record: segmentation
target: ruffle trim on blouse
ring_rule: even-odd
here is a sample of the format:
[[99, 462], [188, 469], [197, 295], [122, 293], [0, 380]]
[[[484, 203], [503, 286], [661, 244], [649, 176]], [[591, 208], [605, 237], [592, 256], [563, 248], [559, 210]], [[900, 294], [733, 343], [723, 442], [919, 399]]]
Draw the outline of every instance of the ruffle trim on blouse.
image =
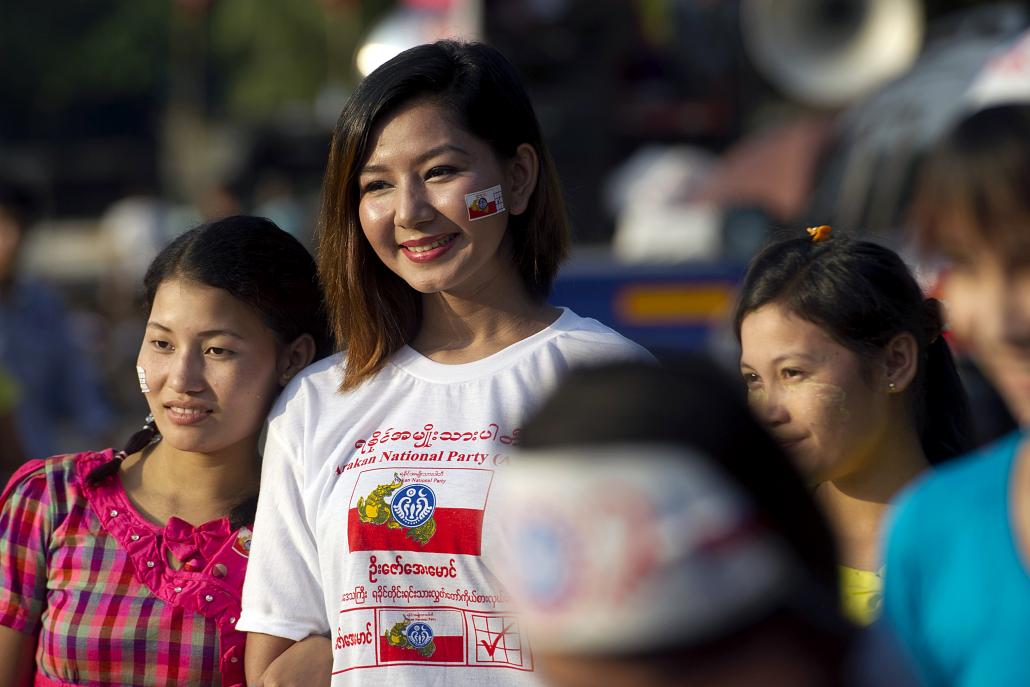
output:
[[[241, 687], [245, 685], [243, 655], [246, 634], [234, 629], [241, 612], [241, 595], [250, 543], [250, 529], [246, 527], [233, 531], [226, 517], [196, 527], [174, 516], [163, 528], [143, 518], [131, 504], [119, 479], [109, 479], [96, 486], [90, 486], [85, 478], [94, 468], [114, 458], [111, 449], [102, 452], [83, 454], [77, 462], [76, 477], [83, 495], [107, 532], [119, 542], [133, 563], [137, 579], [157, 597], [188, 612], [197, 613], [217, 623], [220, 643], [220, 668], [224, 687]], [[168, 562], [168, 552], [183, 565], [174, 569]]]

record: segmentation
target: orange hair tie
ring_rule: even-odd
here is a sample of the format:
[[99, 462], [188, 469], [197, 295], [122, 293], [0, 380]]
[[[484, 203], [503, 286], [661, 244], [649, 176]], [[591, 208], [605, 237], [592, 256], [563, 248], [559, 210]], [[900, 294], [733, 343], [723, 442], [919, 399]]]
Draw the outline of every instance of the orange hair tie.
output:
[[820, 225], [822, 226], [808, 228], [807, 232], [810, 236], [813, 243], [817, 243], [828, 239], [832, 231], [832, 227], [828, 225]]

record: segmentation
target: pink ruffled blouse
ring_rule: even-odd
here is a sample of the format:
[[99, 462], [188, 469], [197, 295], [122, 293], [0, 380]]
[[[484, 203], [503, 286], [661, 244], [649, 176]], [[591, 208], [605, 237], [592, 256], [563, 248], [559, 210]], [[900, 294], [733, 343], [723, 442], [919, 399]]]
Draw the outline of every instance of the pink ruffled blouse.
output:
[[173, 516], [164, 527], [149, 522], [132, 506], [118, 478], [91, 488], [84, 479], [92, 469], [113, 458], [112, 450], [61, 456], [27, 463], [12, 478], [0, 500], [0, 624], [39, 637], [35, 684], [47, 687], [180, 684], [242, 687], [245, 634], [235, 630], [250, 541], [250, 528], [231, 529], [227, 517], [195, 527]]

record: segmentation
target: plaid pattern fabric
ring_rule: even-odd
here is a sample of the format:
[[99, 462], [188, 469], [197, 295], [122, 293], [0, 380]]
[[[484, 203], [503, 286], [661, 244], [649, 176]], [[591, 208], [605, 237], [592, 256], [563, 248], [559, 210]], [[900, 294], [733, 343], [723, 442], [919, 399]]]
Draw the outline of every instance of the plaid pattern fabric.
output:
[[41, 677], [73, 684], [97, 686], [116, 685], [221, 685], [218, 621], [160, 598], [137, 578], [134, 562], [125, 548], [106, 530], [76, 482], [76, 461], [87, 459], [100, 463], [112, 456], [108, 453], [59, 456], [30, 464], [13, 477], [0, 509], [0, 624], [38, 636], [37, 669]]

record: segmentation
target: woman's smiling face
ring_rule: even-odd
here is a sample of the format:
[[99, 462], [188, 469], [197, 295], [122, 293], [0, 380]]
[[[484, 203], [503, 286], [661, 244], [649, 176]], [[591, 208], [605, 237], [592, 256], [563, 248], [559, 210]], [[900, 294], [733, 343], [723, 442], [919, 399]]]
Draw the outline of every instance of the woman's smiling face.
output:
[[887, 394], [876, 390], [857, 355], [831, 338], [824, 330], [773, 302], [750, 313], [741, 322], [741, 373], [747, 387], [749, 403], [766, 427], [791, 455], [808, 480], [813, 484], [846, 476], [861, 467], [882, 438], [888, 425], [889, 404]]
[[280, 347], [275, 335], [252, 308], [223, 290], [172, 277], [157, 288], [137, 364], [142, 368], [148, 390], [145, 395], [163, 440], [178, 450], [201, 453], [214, 453], [255, 439], [279, 390], [277, 362]]
[[[505, 167], [488, 144], [458, 127], [445, 109], [430, 100], [419, 100], [399, 110], [374, 131], [370, 145], [371, 153], [359, 173], [359, 219], [364, 235], [381, 261], [415, 290], [424, 293], [475, 291], [486, 287], [500, 271], [515, 271], [513, 260], [503, 243], [511, 209], [508, 196], [509, 178]], [[473, 220], [469, 216], [465, 195], [494, 187], [500, 186], [508, 210]]]

